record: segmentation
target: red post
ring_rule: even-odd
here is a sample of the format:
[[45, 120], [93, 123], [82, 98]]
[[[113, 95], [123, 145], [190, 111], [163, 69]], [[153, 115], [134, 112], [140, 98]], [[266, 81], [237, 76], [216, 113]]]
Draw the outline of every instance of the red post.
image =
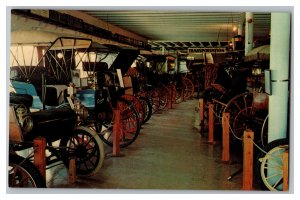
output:
[[174, 96], [173, 87], [172, 83], [169, 87], [170, 95], [170, 108], [173, 109], [173, 105], [174, 97], [173, 99]]
[[184, 98], [184, 90], [185, 84], [184, 86], [184, 81], [182, 79], [182, 84], [181, 95], [182, 101], [186, 100]]
[[225, 162], [229, 162], [230, 160], [230, 148], [229, 141], [230, 137], [229, 132], [229, 124], [230, 114], [228, 113], [223, 113], [222, 120], [222, 161]]
[[173, 106], [172, 104], [173, 107], [171, 108], [176, 108], [176, 95], [177, 97], [176, 91], [177, 93], [175, 85], [172, 85], [172, 100]]
[[208, 143], [209, 143], [213, 144], [214, 142], [214, 118], [213, 114], [214, 116], [213, 112], [214, 106], [212, 103], [209, 103], [208, 108], [209, 106], [209, 125], [208, 130], [209, 128], [208, 133]]
[[283, 191], [288, 191], [288, 187], [289, 171], [289, 163], [288, 165], [289, 158], [289, 154], [287, 150], [283, 153]]
[[154, 100], [155, 104], [154, 102], [155, 106], [155, 108], [156, 110], [154, 111], [158, 111], [159, 107], [159, 96], [157, 91], [154, 91], [155, 96]]
[[200, 126], [200, 130], [202, 134], [204, 127], [204, 101], [201, 97], [199, 100], [199, 120], [200, 124], [199, 124]]
[[34, 144], [34, 164], [40, 172], [46, 181], [46, 157], [45, 153], [46, 147], [46, 139], [43, 137], [38, 137], [33, 140]]
[[77, 159], [73, 158], [69, 160], [69, 182], [70, 184], [75, 183], [77, 178], [76, 173], [76, 160]]
[[120, 154], [120, 129], [121, 131], [120, 126], [120, 111], [119, 109], [115, 109], [113, 110], [114, 114], [114, 118], [113, 133], [113, 156], [119, 156]]
[[170, 91], [172, 91], [170, 86], [166, 87], [168, 88], [168, 94], [167, 98], [168, 96], [167, 101], [167, 108], [170, 109], [172, 108], [172, 92]]
[[244, 132], [243, 145], [244, 143], [243, 156], [243, 185], [242, 189], [245, 190], [252, 190], [253, 188], [253, 143], [252, 141], [254, 137], [254, 135], [253, 131], [249, 130], [245, 130]]

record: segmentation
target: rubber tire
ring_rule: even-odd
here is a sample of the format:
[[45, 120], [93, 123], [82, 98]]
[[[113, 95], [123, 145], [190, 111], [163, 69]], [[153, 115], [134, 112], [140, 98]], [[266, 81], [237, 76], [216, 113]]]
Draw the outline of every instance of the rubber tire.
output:
[[159, 110], [164, 110], [166, 107], [168, 103], [168, 97], [169, 91], [167, 86], [161, 83], [158, 83], [158, 87], [159, 101]]
[[120, 97], [122, 99], [128, 100], [126, 101], [132, 102], [134, 106], [138, 113], [140, 121], [140, 124], [144, 124], [143, 123], [145, 116], [145, 112], [144, 108], [138, 98], [133, 95], [129, 94], [125, 94]]
[[[75, 152], [76, 162], [76, 172], [78, 176], [91, 176], [97, 173], [101, 168], [103, 164], [105, 156], [104, 145], [102, 141], [96, 132], [87, 127], [79, 126], [74, 129], [74, 132], [73, 136], [66, 138], [62, 138], [60, 142], [61, 152], [62, 158], [64, 163], [67, 168], [69, 168], [69, 160], [71, 155], [72, 157], [72, 153], [68, 152], [64, 147], [69, 147], [68, 144], [71, 138], [75, 137], [80, 134], [83, 133], [90, 139], [93, 141], [94, 146], [92, 151], [93, 155], [92, 153], [89, 157], [83, 157], [89, 161], [91, 160], [89, 159], [96, 155], [96, 160], [92, 168], [87, 169], [83, 169], [82, 170], [81, 165], [87, 162], [80, 162], [80, 159], [78, 155], [76, 158], [76, 154]], [[81, 142], [80, 144], [75, 147], [74, 150], [75, 151], [79, 149]]]
[[152, 107], [152, 113], [156, 113], [159, 109], [159, 103], [160, 101], [158, 92], [155, 88], [155, 90], [150, 91], [148, 95], [147, 96], [149, 100]]
[[[16, 154], [11, 154], [10, 152], [9, 157], [9, 166], [14, 167], [12, 166], [18, 167], [18, 170], [22, 170], [22, 172], [24, 172], [28, 175], [30, 176], [32, 183], [32, 188], [46, 188], [46, 185], [45, 180], [41, 173], [40, 172], [31, 162], [20, 156]], [[9, 180], [9, 187], [15, 187], [17, 186], [13, 186], [11, 180]], [[9, 176], [8, 176], [9, 178], [11, 177]]]
[[188, 78], [183, 78], [185, 88], [184, 95], [185, 95], [184, 98], [186, 100], [191, 99], [189, 98], [193, 97], [195, 89], [193, 82]]
[[143, 124], [147, 122], [151, 118], [152, 114], [152, 106], [150, 102], [147, 98], [141, 96], [140, 95], [139, 100], [144, 108], [145, 111], [144, 114]]
[[[261, 150], [258, 154], [256, 159], [255, 160], [255, 176], [258, 181], [260, 185], [263, 190], [272, 190], [272, 188], [271, 188], [265, 184], [261, 174], [261, 168], [263, 167], [261, 164], [260, 159], [262, 159], [267, 155], [263, 152]], [[275, 140], [269, 143], [265, 146], [264, 151], [268, 153], [277, 148], [279, 147], [277, 146], [288, 145], [289, 145], [289, 140], [287, 139], [277, 139], [279, 140]], [[274, 189], [274, 191], [278, 191], [276, 190]]]

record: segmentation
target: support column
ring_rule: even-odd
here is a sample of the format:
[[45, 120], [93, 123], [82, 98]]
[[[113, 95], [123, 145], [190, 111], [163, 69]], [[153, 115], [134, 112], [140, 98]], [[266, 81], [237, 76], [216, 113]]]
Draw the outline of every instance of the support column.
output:
[[269, 98], [269, 123], [268, 127], [269, 133], [268, 138], [268, 142], [270, 142], [277, 139], [286, 138], [287, 134], [288, 116], [288, 101], [289, 79], [289, 70], [290, 48], [290, 13], [271, 13], [271, 34], [270, 57], [271, 83], [271, 87], [272, 93]]
[[161, 49], [161, 54], [164, 55], [165, 55], [165, 52], [166, 50], [164, 46], [162, 46]]
[[172, 73], [177, 73], [178, 71], [179, 66], [177, 65], [179, 65], [178, 58], [178, 54], [175, 60], [175, 65], [174, 72]]
[[243, 36], [243, 22], [240, 22], [237, 27], [237, 35]]
[[246, 55], [252, 50], [253, 46], [253, 13], [249, 12], [246, 12], [246, 17], [245, 15], [246, 20], [245, 31], [245, 55]]
[[238, 35], [244, 36], [244, 25], [245, 17], [245, 13], [242, 13], [241, 16], [241, 18], [238, 24]]

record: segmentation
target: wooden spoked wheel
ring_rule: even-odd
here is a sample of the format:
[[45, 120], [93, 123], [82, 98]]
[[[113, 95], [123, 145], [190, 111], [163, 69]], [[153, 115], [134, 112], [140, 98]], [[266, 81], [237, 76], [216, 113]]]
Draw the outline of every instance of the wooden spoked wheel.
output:
[[195, 88], [193, 83], [190, 79], [186, 78], [183, 78], [183, 84], [184, 88], [183, 86], [184, 92], [184, 98], [187, 99], [191, 98], [194, 94], [194, 92]]
[[[242, 138], [243, 132], [245, 129], [243, 131], [243, 128], [247, 127], [252, 117], [252, 108], [253, 94], [251, 93], [245, 92], [247, 93], [242, 93], [234, 97], [228, 102], [223, 111], [224, 112], [226, 112], [230, 114], [230, 118], [229, 123], [232, 128], [233, 128], [233, 132], [232, 133], [234, 137], [230, 137], [241, 140]], [[245, 119], [247, 119], [247, 123], [245, 123]], [[234, 127], [235, 125], [235, 129], [234, 131]]]

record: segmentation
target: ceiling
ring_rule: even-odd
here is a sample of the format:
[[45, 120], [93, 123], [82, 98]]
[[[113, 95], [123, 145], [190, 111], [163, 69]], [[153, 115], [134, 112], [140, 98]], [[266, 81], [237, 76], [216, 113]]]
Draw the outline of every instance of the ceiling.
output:
[[[160, 50], [163, 46], [167, 50], [184, 50], [191, 47], [227, 47], [229, 41], [232, 37], [237, 35], [237, 30], [233, 31], [239, 24], [243, 25], [245, 22], [244, 18], [245, 12], [203, 12], [172, 10], [168, 11], [164, 10], [83, 10], [81, 11], [100, 19], [122, 28], [136, 33], [148, 39], [149, 44], [155, 49]], [[258, 39], [263, 40], [269, 37], [271, 13], [254, 13], [253, 17], [254, 25], [254, 40]]]

